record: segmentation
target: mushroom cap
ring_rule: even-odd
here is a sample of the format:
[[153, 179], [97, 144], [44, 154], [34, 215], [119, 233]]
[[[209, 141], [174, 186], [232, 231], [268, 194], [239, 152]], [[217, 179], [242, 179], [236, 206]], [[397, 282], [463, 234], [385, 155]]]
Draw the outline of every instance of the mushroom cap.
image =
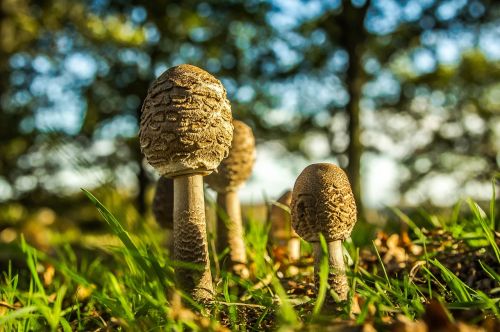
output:
[[165, 227], [163, 228], [173, 229], [173, 216], [174, 194], [174, 183], [173, 179], [162, 177], [160, 177], [157, 183], [156, 188], [155, 194], [153, 199], [152, 210], [156, 220], [160, 226]]
[[[280, 206], [273, 204], [271, 208], [269, 219], [271, 224], [271, 236], [277, 240], [288, 240], [292, 235], [293, 229], [291, 229], [291, 215]], [[288, 207], [291, 205], [292, 194], [292, 190], [287, 190], [280, 196], [277, 202]]]
[[233, 122], [234, 129], [232, 142], [228, 157], [223, 159], [216, 171], [205, 178], [207, 184], [218, 193], [225, 193], [235, 191], [246, 181], [251, 174], [255, 158], [255, 139], [251, 128], [241, 121], [235, 120]]
[[233, 132], [231, 109], [225, 90], [221, 82], [206, 71], [191, 65], [185, 64], [170, 68], [157, 78], [152, 84], [142, 106], [139, 136], [140, 140], [141, 150], [150, 164], [163, 176], [170, 177], [192, 174], [209, 175], [228, 154], [231, 143]]
[[344, 171], [336, 165], [328, 163], [320, 163], [307, 166], [298, 177], [293, 188], [291, 207], [292, 221], [292, 226], [300, 237], [309, 242], [319, 242], [319, 233], [323, 234], [327, 242], [346, 239], [350, 235], [357, 218], [357, 211], [354, 198], [348, 178]]

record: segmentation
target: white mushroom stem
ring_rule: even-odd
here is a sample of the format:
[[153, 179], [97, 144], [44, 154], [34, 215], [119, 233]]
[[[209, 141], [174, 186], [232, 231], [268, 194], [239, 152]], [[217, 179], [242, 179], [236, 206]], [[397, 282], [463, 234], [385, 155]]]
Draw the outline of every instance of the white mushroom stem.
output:
[[181, 268], [175, 268], [177, 282], [183, 290], [188, 291], [195, 300], [201, 302], [207, 302], [213, 299], [214, 294], [208, 252], [203, 187], [203, 180], [202, 175], [195, 174], [193, 175], [174, 177], [174, 258], [176, 261], [193, 264], [197, 269]]
[[217, 198], [217, 206], [227, 214], [227, 218], [221, 218], [220, 215], [217, 219], [217, 231], [219, 250], [220, 251], [224, 250], [228, 245], [229, 248], [230, 262], [234, 271], [240, 276], [245, 278], [249, 276], [249, 272], [246, 266], [247, 262], [246, 250], [243, 238], [243, 227], [241, 215], [241, 207], [237, 192], [233, 191], [225, 193], [218, 193]]
[[[330, 287], [338, 296], [341, 301], [347, 300], [347, 297], [349, 289], [346, 275], [346, 271], [343, 256], [342, 242], [338, 240], [327, 243], [328, 247], [328, 264], [329, 266], [328, 283]], [[319, 286], [319, 277], [321, 262], [323, 256], [323, 252], [320, 242], [313, 242], [314, 258], [315, 280], [315, 284]]]
[[300, 238], [296, 236], [292, 237], [288, 240], [288, 251], [289, 261], [292, 262], [296, 262], [300, 260]]

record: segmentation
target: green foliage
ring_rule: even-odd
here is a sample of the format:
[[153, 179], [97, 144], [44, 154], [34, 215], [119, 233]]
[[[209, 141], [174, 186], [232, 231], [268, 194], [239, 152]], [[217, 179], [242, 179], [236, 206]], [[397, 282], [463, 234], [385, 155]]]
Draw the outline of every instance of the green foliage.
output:
[[[417, 189], [420, 182], [445, 174], [474, 185], [483, 183], [498, 167], [498, 103], [500, 65], [477, 49], [465, 51], [457, 63], [439, 63], [437, 46], [426, 41], [445, 34], [462, 41], [471, 33], [481, 46], [481, 36], [498, 21], [498, 3], [491, 1], [462, 1], [451, 18], [441, 18], [441, 0], [422, 4], [416, 0], [395, 3], [399, 12], [406, 12], [413, 4], [421, 10], [410, 10], [416, 17], [399, 16], [391, 27], [378, 23], [389, 9], [378, 1], [366, 1], [358, 5], [352, 1], [324, 3], [316, 13], [296, 8], [287, 19], [296, 20], [288, 25], [275, 18], [283, 8], [271, 1], [146, 1], [78, 1], [60, 0], [36, 1], [8, 0], [1, 6], [0, 71], [0, 184], [2, 191], [1, 221], [13, 222], [40, 206], [49, 206], [65, 219], [80, 219], [83, 215], [73, 212], [85, 203], [83, 195], [72, 197], [79, 188], [69, 188], [68, 172], [78, 174], [96, 187], [127, 184], [126, 191], [136, 199], [136, 207], [140, 214], [145, 212], [146, 187], [152, 178], [143, 167], [136, 135], [141, 104], [151, 82], [160, 71], [176, 64], [187, 62], [203, 67], [224, 81], [236, 117], [251, 125], [260, 141], [279, 140], [292, 152], [299, 152], [311, 159], [333, 158], [343, 167], [348, 167], [361, 211], [360, 163], [363, 152], [388, 154], [403, 165], [406, 173], [399, 189], [404, 193]], [[422, 50], [431, 54], [437, 65], [425, 72], [416, 71], [415, 60]], [[328, 146], [328, 152], [317, 156], [308, 142], [310, 137], [323, 137]], [[437, 113], [443, 122], [427, 130]], [[395, 145], [408, 150], [393, 155]], [[429, 137], [415, 146], [414, 137]], [[76, 119], [71, 125], [65, 118], [69, 114]], [[391, 84], [376, 81], [388, 77]], [[374, 120], [370, 117], [372, 109], [377, 112]], [[128, 206], [124, 216], [133, 215]], [[484, 123], [477, 128], [470, 123]]]
[[[50, 206], [62, 215], [71, 214], [71, 207], [67, 205], [67, 198], [79, 190], [71, 182], [54, 180], [69, 171], [90, 182], [84, 186], [96, 188], [111, 184], [115, 187], [125, 184], [125, 189], [138, 197], [135, 206], [141, 214], [145, 212], [145, 193], [150, 179], [142, 165], [142, 159], [137, 138], [138, 118], [142, 102], [153, 79], [168, 67], [183, 63], [190, 63], [206, 69], [225, 81], [235, 109], [235, 117], [245, 118], [250, 102], [240, 110], [236, 96], [241, 86], [258, 86], [259, 68], [254, 62], [265, 50], [264, 42], [273, 32], [265, 18], [266, 11], [270, 9], [270, 3], [257, 1], [233, 1], [229, 4], [219, 1], [115, 1], [53, 0], [40, 2], [12, 0], [1, 6], [2, 36], [0, 43], [0, 75], [4, 78], [0, 83], [0, 141], [0, 185], [7, 197], [0, 197], [0, 201], [20, 201], [29, 210], [39, 206]], [[80, 196], [79, 205], [87, 203]]]
[[[290, 130], [289, 148], [300, 146], [303, 153], [315, 159], [314, 149], [305, 144], [296, 144], [312, 133], [324, 134], [330, 150], [328, 156], [336, 158], [340, 165], [348, 169], [357, 203], [361, 202], [358, 165], [364, 150], [369, 155], [378, 154], [389, 157], [403, 167], [403, 175], [396, 184], [405, 203], [407, 193], [415, 205], [415, 194], [423, 202], [450, 204], [459, 199], [459, 194], [469, 195], [463, 188], [485, 184], [498, 168], [498, 132], [490, 123], [498, 123], [498, 77], [500, 65], [498, 59], [490, 59], [474, 42], [453, 61], [444, 61], [440, 55], [442, 43], [449, 40], [455, 45], [461, 44], [465, 31], [474, 36], [473, 40], [478, 41], [498, 21], [498, 3], [487, 1], [465, 1], [457, 5], [450, 17], [442, 18], [442, 9], [453, 4], [441, 1], [434, 1], [424, 4], [419, 1], [395, 2], [390, 6], [378, 1], [365, 1], [358, 3], [346, 0], [336, 6], [326, 7], [316, 15], [312, 15], [296, 23], [291, 32], [294, 38], [281, 37], [298, 56], [277, 76], [276, 81], [294, 84], [300, 87], [302, 103], [296, 108], [304, 113], [293, 130], [287, 121], [284, 126]], [[456, 197], [435, 197], [426, 190], [431, 182], [441, 176], [457, 182]], [[330, 98], [320, 101], [319, 92], [328, 89]], [[393, 11], [407, 11], [414, 13], [411, 18]], [[479, 13], [472, 10], [476, 3], [484, 10]], [[418, 61], [426, 58], [428, 65], [420, 67]], [[339, 90], [349, 98], [335, 98]], [[335, 126], [344, 119], [349, 121], [345, 126]], [[394, 14], [394, 21], [386, 20]], [[309, 94], [306, 87], [312, 85]], [[483, 123], [475, 127], [471, 123]]]
[[329, 270], [328, 257], [328, 251], [327, 244], [322, 234], [320, 234], [320, 240], [322, 255], [320, 262], [319, 279], [319, 287], [316, 300], [313, 311], [313, 319], [320, 314], [322, 308], [327, 295], [328, 281]]

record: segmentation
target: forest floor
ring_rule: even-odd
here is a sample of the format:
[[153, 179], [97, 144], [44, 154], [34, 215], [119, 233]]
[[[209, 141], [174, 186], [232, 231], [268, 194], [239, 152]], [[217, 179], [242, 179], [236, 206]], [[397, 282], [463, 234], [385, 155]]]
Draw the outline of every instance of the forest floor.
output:
[[[232, 330], [251, 331], [273, 330], [288, 331], [314, 330], [325, 331], [500, 331], [500, 233], [494, 198], [486, 212], [471, 200], [460, 204], [445, 218], [427, 214], [424, 222], [416, 222], [399, 210], [393, 209], [394, 223], [401, 225], [396, 231], [390, 227], [370, 232], [373, 226], [359, 223], [351, 239], [344, 242], [345, 256], [351, 289], [347, 302], [333, 304], [324, 278], [320, 282], [319, 292], [314, 288], [311, 247], [302, 241], [302, 258], [297, 262], [289, 262], [286, 248], [268, 245], [269, 225], [259, 220], [248, 220], [246, 227], [246, 242], [251, 274], [250, 279], [241, 279], [222, 268], [226, 253], [217, 256], [211, 249], [212, 271], [217, 296], [213, 303], [203, 308], [175, 289], [172, 262], [165, 247], [163, 232], [147, 223], [128, 229], [92, 195], [88, 194], [112, 232], [107, 235], [83, 235], [76, 240], [70, 241], [62, 235], [53, 235], [54, 245], [48, 248], [36, 248], [21, 237], [15, 241], [0, 244], [0, 331], [115, 331], [174, 331], [189, 330], [222, 331]], [[215, 247], [211, 238], [209, 248]]]

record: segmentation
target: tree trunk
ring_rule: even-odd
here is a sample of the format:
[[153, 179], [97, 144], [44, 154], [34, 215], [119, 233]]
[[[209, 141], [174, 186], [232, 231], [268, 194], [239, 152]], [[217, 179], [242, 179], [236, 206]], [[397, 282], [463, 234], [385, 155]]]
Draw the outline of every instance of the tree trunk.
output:
[[[368, 8], [371, 1], [366, 1], [364, 5], [360, 7], [354, 6], [351, 1], [343, 1], [343, 13], [339, 22], [341, 27], [344, 32], [340, 39], [341, 44], [348, 53], [349, 63], [345, 78], [346, 86], [350, 97], [346, 109], [349, 121], [348, 130], [350, 139], [347, 153], [349, 161], [347, 171], [357, 206], [359, 218], [365, 219], [362, 197], [361, 178], [361, 160], [363, 149], [360, 139], [361, 132], [360, 115], [360, 101], [362, 97], [362, 90], [363, 86], [366, 81], [366, 74], [363, 67], [362, 58], [367, 37], [366, 31], [363, 27]], [[352, 32], [360, 29], [359, 33]]]
[[349, 121], [348, 128], [350, 142], [348, 146], [347, 153], [349, 161], [347, 171], [349, 177], [356, 202], [359, 216], [364, 219], [364, 213], [361, 193], [361, 158], [363, 148], [360, 139], [361, 130], [360, 119], [360, 100], [362, 96], [362, 88], [364, 81], [363, 69], [361, 67], [359, 56], [356, 55], [355, 49], [348, 50], [350, 59], [346, 82], [348, 91], [350, 98], [349, 102], [346, 107]]

